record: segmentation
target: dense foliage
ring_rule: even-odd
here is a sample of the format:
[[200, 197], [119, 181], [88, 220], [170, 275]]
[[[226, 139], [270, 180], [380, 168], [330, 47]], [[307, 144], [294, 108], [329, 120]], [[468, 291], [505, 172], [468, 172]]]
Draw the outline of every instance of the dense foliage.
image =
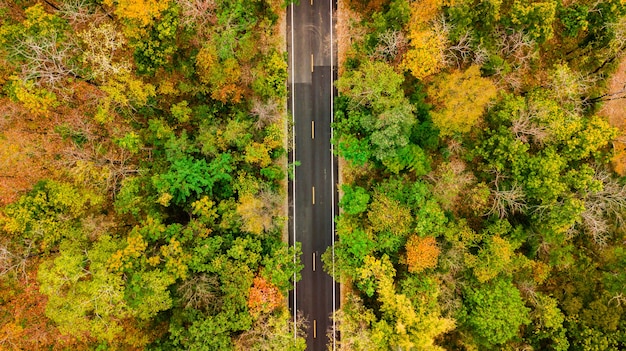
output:
[[[607, 89], [607, 82], [626, 50], [626, 4], [622, 1], [560, 1], [390, 0], [368, 1], [352, 0], [339, 3], [340, 18], [355, 19], [340, 26], [340, 63], [334, 144], [342, 162], [341, 215], [336, 218], [339, 241], [335, 248], [335, 274], [347, 290], [337, 322], [343, 348], [354, 350], [619, 350], [626, 348], [626, 317], [623, 306], [626, 289], [623, 218], [626, 213], [626, 187], [612, 169], [613, 143], [620, 134], [598, 111], [607, 97], [617, 96]], [[327, 269], [332, 263], [329, 252], [324, 255]]]
[[197, 0], [63, 0], [55, 1], [0, 1], [0, 206], [0, 348], [4, 350], [140, 350], [304, 350], [302, 322], [295, 326], [284, 301], [301, 266], [292, 260], [297, 251], [282, 242], [286, 212], [286, 123], [284, 107], [287, 71], [280, 21], [286, 2], [281, 0], [229, 1]]

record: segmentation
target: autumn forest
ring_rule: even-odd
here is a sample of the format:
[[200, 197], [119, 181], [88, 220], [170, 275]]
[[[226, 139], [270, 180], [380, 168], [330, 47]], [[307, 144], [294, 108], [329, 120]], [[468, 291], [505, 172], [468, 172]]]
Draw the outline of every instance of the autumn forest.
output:
[[[288, 163], [293, 126], [287, 104], [288, 63], [285, 42], [285, 12], [291, 0], [0, 0], [0, 350], [267, 350], [304, 351], [307, 321], [302, 315], [295, 322], [286, 300], [301, 272], [300, 247], [287, 245], [288, 183], [297, 164]], [[626, 350], [626, 2], [619, 0], [338, 0], [335, 24], [339, 60], [333, 142], [340, 169], [336, 248], [323, 254], [324, 269], [342, 284], [341, 307], [335, 314], [339, 350], [520, 350], [591, 351]]]

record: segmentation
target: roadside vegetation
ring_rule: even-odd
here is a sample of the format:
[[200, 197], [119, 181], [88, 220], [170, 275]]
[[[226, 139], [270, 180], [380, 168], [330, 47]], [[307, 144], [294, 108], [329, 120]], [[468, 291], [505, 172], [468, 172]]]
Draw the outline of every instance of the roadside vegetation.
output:
[[92, 0], [22, 1], [4, 0], [0, 2], [0, 266], [0, 350], [304, 350], [303, 325], [295, 326], [284, 301], [300, 266], [292, 261], [295, 251], [280, 240], [286, 221], [284, 208], [286, 193], [285, 105], [287, 68], [280, 23], [286, 4], [284, 0], [232, 1], [196, 0]]
[[[335, 278], [346, 286], [342, 307], [336, 318], [342, 348], [349, 350], [619, 350], [626, 348], [626, 258], [625, 239], [626, 189], [619, 141], [624, 135], [598, 112], [606, 101], [623, 97], [623, 91], [613, 91], [609, 79], [615, 73], [626, 48], [626, 5], [623, 1], [401, 0], [340, 0], [340, 68], [335, 124], [335, 150], [342, 160], [341, 213], [336, 219], [339, 241], [335, 248]], [[323, 256], [328, 273], [332, 262], [329, 251]], [[611, 119], [625, 117], [623, 110]]]

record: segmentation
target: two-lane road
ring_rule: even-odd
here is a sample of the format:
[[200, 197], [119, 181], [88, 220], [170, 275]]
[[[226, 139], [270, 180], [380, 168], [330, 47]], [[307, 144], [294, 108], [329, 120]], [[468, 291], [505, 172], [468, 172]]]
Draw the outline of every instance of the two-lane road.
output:
[[287, 41], [290, 69], [289, 85], [290, 93], [289, 107], [293, 114], [294, 132], [292, 159], [301, 162], [295, 171], [295, 178], [290, 187], [290, 239], [292, 244], [296, 241], [301, 243], [303, 255], [299, 258], [304, 264], [301, 281], [297, 284], [290, 298], [290, 304], [293, 311], [300, 310], [309, 321], [307, 351], [326, 351], [326, 344], [334, 345], [334, 340], [328, 340], [326, 333], [332, 325], [332, 313], [339, 305], [339, 285], [322, 269], [321, 256], [334, 242], [334, 216], [336, 209], [336, 188], [337, 170], [331, 147], [331, 133], [334, 68], [332, 18], [335, 8], [335, 0], [300, 0], [299, 5], [291, 5], [287, 10]]

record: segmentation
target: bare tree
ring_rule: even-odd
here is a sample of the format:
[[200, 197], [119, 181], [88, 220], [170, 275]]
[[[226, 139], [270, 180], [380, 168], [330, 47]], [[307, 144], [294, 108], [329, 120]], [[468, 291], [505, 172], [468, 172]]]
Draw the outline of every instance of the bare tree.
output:
[[57, 13], [61, 16], [69, 20], [73, 25], [80, 25], [88, 23], [92, 24], [96, 24], [106, 20], [109, 14], [103, 11], [105, 9], [101, 6], [99, 7], [95, 5], [93, 1], [89, 0], [62, 0], [58, 7]]
[[182, 298], [185, 308], [192, 308], [205, 311], [214, 311], [218, 309], [221, 303], [220, 296], [219, 282], [217, 277], [203, 273], [186, 280], [178, 287], [177, 291]]
[[512, 122], [511, 131], [516, 137], [519, 140], [527, 143], [532, 141], [538, 144], [542, 144], [549, 134], [547, 128], [539, 123], [537, 121], [539, 113], [533, 106], [528, 106], [521, 110], [516, 118]]
[[183, 26], [190, 27], [195, 26], [200, 32], [210, 24], [214, 23], [216, 20], [216, 12], [215, 12], [217, 5], [215, 0], [175, 0], [181, 9], [180, 21]]
[[530, 67], [531, 61], [538, 56], [538, 51], [535, 43], [521, 32], [512, 32], [506, 29], [500, 29], [496, 32], [499, 39], [497, 43], [500, 55], [514, 68], [509, 72], [505, 72], [502, 64], [495, 67], [496, 71], [494, 75], [497, 80], [499, 86], [509, 88], [515, 91], [519, 91], [523, 86]]
[[586, 209], [581, 215], [584, 232], [591, 236], [594, 242], [598, 245], [602, 247], [608, 245], [609, 235], [609, 226], [608, 222], [600, 208], [594, 206]]
[[79, 129], [81, 132], [80, 137], [86, 141], [81, 145], [72, 144], [63, 151], [63, 157], [58, 161], [61, 166], [69, 169], [77, 181], [83, 182], [86, 186], [99, 188], [102, 190], [111, 191], [114, 197], [123, 179], [132, 174], [137, 174], [139, 170], [133, 162], [133, 155], [128, 151], [113, 145], [106, 145], [100, 142], [92, 133], [88, 124]]
[[500, 218], [504, 218], [511, 214], [518, 213], [525, 213], [527, 209], [527, 206], [524, 192], [521, 186], [515, 183], [508, 189], [500, 189], [496, 181], [496, 189], [491, 191], [492, 199], [492, 206], [487, 214], [490, 215], [495, 214]]
[[265, 126], [270, 124], [279, 122], [282, 116], [280, 111], [280, 107], [276, 100], [269, 100], [268, 102], [264, 102], [258, 99], [254, 99], [252, 102], [251, 114], [257, 117], [257, 121], [255, 122], [255, 126], [257, 129], [261, 129]]
[[610, 238], [611, 222], [615, 222], [619, 226], [624, 225], [624, 215], [626, 212], [626, 186], [620, 185], [614, 177], [604, 170], [597, 170], [594, 179], [602, 184], [602, 190], [587, 193], [585, 197], [585, 211], [581, 214], [582, 222], [582, 228], [584, 232], [591, 236], [596, 244], [602, 246], [607, 245]]
[[375, 59], [381, 59], [386, 60], [391, 62], [395, 61], [398, 55], [406, 49], [408, 43], [406, 38], [401, 31], [388, 29], [380, 35], [378, 39], [379, 43], [377, 46], [373, 55]]
[[22, 277], [27, 278], [27, 274], [26, 269], [28, 261], [32, 251], [32, 246], [33, 244], [31, 240], [25, 240], [24, 246], [22, 252], [12, 252], [5, 244], [0, 244], [0, 277], [12, 272], [20, 274]]
[[453, 44], [447, 47], [446, 51], [444, 55], [445, 59], [447, 65], [454, 65], [460, 69], [462, 65], [469, 62], [473, 62], [478, 63], [474, 59], [474, 50], [472, 46], [473, 37], [471, 31], [467, 31]]
[[518, 31], [511, 32], [507, 30], [500, 30], [498, 36], [500, 39], [498, 43], [500, 53], [503, 57], [512, 59], [518, 67], [527, 66], [533, 58], [536, 58], [538, 54], [535, 42], [522, 32]]
[[79, 67], [71, 59], [76, 56], [78, 50], [77, 46], [72, 43], [67, 41], [59, 42], [58, 32], [52, 30], [48, 35], [39, 37], [25, 36], [16, 40], [9, 48], [9, 56], [24, 62], [22, 65], [21, 79], [51, 86], [55, 86], [64, 79], [69, 76], [80, 76]]
[[114, 24], [109, 23], [105, 23], [98, 26], [91, 24], [88, 29], [78, 34], [79, 37], [82, 41], [84, 49], [83, 53], [85, 60], [89, 62], [93, 77], [103, 81], [112, 76], [116, 76], [130, 71], [131, 63], [122, 59], [118, 59], [119, 53], [124, 47], [126, 41], [122, 34], [116, 29]]

